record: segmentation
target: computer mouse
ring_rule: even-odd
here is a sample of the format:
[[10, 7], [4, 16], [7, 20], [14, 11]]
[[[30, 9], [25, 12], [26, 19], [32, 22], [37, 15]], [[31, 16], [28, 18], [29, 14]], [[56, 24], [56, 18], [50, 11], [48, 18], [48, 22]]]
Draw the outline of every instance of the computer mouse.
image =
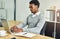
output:
[[14, 37], [12, 38], [10, 39], [17, 39]]

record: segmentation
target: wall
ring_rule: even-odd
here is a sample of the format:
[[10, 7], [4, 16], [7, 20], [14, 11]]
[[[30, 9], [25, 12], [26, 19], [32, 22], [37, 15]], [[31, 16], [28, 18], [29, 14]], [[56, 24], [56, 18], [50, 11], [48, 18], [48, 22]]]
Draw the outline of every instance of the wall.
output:
[[29, 6], [29, 2], [30, 0], [25, 1], [27, 0], [16, 0], [16, 19], [20, 21], [24, 21], [28, 15], [29, 13], [30, 15]]
[[14, 20], [14, 0], [4, 0], [5, 2], [5, 10], [8, 10], [6, 11], [7, 13], [7, 19], [10, 20]]

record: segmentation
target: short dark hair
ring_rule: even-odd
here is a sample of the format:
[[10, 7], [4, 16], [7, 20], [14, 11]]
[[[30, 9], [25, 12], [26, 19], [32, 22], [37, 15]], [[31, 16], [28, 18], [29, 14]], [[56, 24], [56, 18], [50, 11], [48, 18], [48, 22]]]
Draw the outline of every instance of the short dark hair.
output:
[[32, 0], [28, 3], [31, 4], [33, 4], [38, 6], [38, 9], [40, 4], [38, 0]]

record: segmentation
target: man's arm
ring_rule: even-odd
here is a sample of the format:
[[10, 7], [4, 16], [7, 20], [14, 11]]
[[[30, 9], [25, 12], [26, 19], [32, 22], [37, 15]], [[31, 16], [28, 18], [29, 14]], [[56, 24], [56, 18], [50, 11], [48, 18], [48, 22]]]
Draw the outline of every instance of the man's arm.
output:
[[19, 24], [12, 27], [11, 30], [13, 32], [22, 32], [23, 31], [22, 27], [23, 29], [27, 24], [27, 20], [25, 21], [24, 22]]

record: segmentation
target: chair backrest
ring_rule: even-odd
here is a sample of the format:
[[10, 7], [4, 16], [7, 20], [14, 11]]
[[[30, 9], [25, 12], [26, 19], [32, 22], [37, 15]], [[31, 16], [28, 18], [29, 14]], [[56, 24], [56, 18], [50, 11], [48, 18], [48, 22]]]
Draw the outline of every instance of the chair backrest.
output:
[[45, 35], [45, 31], [47, 23], [45, 21], [45, 23], [40, 33], [40, 35]]
[[54, 33], [53, 34], [54, 30], [54, 22], [48, 22], [47, 20], [46, 24], [45, 35], [48, 36], [53, 37]]

